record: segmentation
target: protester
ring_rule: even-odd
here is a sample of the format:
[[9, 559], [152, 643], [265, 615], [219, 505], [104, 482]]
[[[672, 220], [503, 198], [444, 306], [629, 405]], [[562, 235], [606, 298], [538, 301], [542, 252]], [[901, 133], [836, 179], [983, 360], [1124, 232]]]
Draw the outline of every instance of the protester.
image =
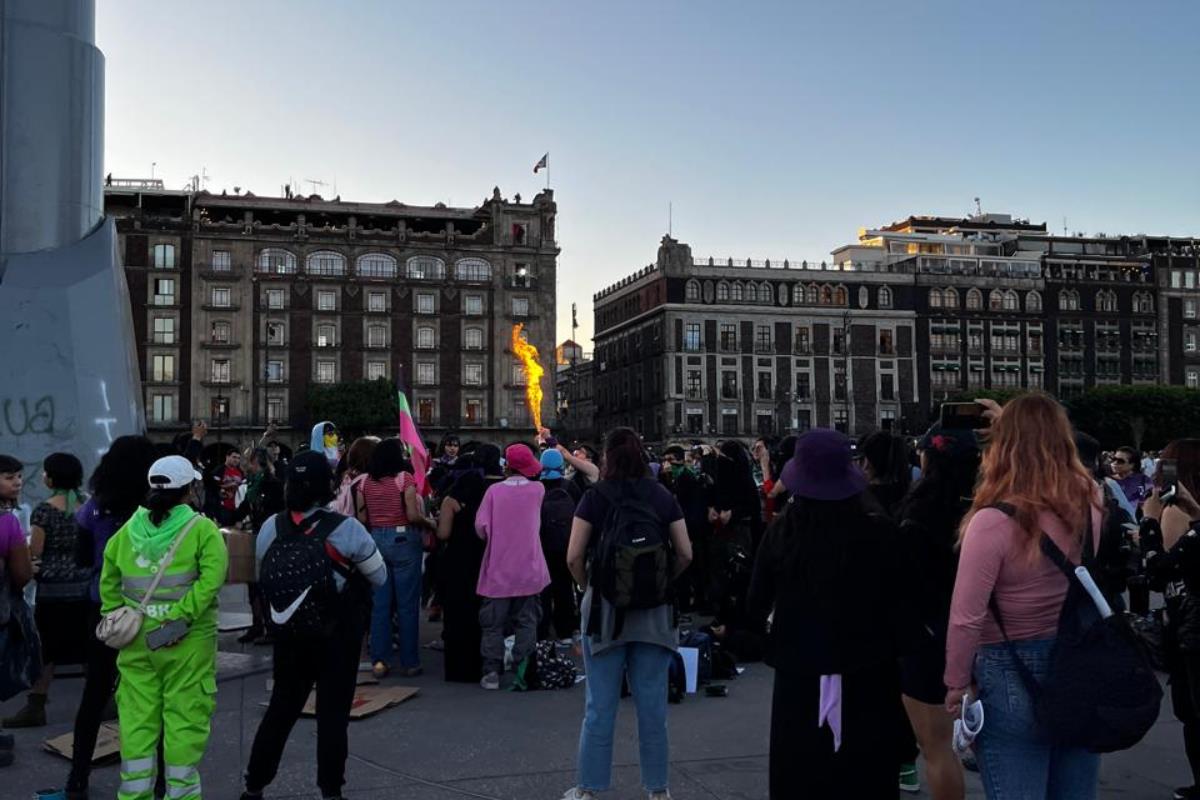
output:
[[660, 475], [660, 480], [674, 496], [682, 510], [694, 558], [677, 583], [677, 603], [681, 611], [707, 615], [713, 613], [714, 607], [710, 591], [713, 582], [710, 577], [709, 557], [712, 546], [712, 526], [708, 513], [711, 479], [701, 473], [699, 462], [679, 444], [664, 449], [664, 469]]
[[369, 650], [375, 676], [380, 679], [390, 672], [393, 653], [393, 609], [398, 630], [400, 671], [406, 678], [421, 674], [419, 639], [419, 625], [423, 547], [423, 530], [432, 530], [436, 527], [423, 513], [410, 463], [405, 454], [403, 442], [396, 437], [379, 442], [371, 456], [368, 478], [362, 484], [357, 499], [357, 517], [369, 530], [388, 568], [386, 582], [375, 589], [369, 637]]
[[155, 462], [148, 471], [149, 492], [145, 504], [106, 544], [100, 587], [103, 614], [138, 604], [160, 570], [164, 576], [147, 603], [139, 634], [117, 657], [120, 680], [117, 695], [121, 734], [121, 785], [118, 791], [119, 800], [150, 800], [153, 796], [156, 754], [161, 739], [165, 758], [167, 791], [170, 797], [199, 796], [201, 783], [198, 768], [207, 744], [216, 697], [217, 594], [225, 580], [228, 557], [218, 527], [188, 506], [200, 475], [186, 458], [170, 455]]
[[902, 438], [885, 431], [877, 431], [863, 437], [858, 444], [856, 455], [868, 480], [867, 496], [888, 516], [894, 516], [910, 486], [912, 475], [908, 459], [907, 447]]
[[100, 578], [106, 544], [132, 516], [146, 497], [149, 487], [146, 476], [156, 460], [156, 448], [149, 439], [139, 436], [124, 436], [116, 439], [102, 457], [89, 482], [90, 498], [75, 514], [81, 540], [81, 550], [90, 566], [89, 611], [85, 681], [73, 728], [72, 763], [66, 786], [67, 800], [86, 800], [92, 761], [99, 729], [113, 695], [117, 679], [117, 651], [95, 638], [95, 626], [100, 620]]
[[237, 507], [237, 493], [245, 478], [245, 474], [241, 468], [241, 454], [235, 447], [225, 453], [223, 461], [211, 469], [205, 477], [206, 505], [206, 512], [222, 526], [232, 525]]
[[718, 618], [730, 618], [742, 615], [755, 552], [762, 528], [762, 513], [758, 487], [754, 481], [750, 454], [744, 445], [734, 439], [722, 442], [712, 465], [713, 488], [709, 495], [710, 503], [708, 518], [713, 530], [709, 560], [709, 595]]
[[946, 640], [950, 608], [958, 562], [957, 545], [959, 525], [970, 507], [981, 456], [975, 431], [944, 429], [936, 423], [919, 442], [921, 476], [903, 500], [898, 511], [900, 544], [907, 573], [904, 579], [913, 595], [915, 622], [901, 660], [901, 688], [904, 706], [926, 764], [925, 774], [932, 800], [961, 800], [965, 792], [962, 766], [952, 751], [953, 720], [943, 710], [947, 688], [943, 682]]
[[575, 493], [581, 498], [600, 478], [600, 469], [597, 464], [598, 454], [594, 448], [584, 443], [578, 443], [571, 451], [559, 443], [556, 447], [571, 470], [568, 480], [573, 484]]
[[492, 445], [481, 445], [474, 452], [460, 458], [456, 466], [465, 469], [456, 480], [443, 500], [438, 518], [438, 538], [445, 543], [440, 580], [440, 590], [443, 606], [444, 677], [446, 681], [478, 683], [483, 676], [483, 664], [481, 648], [480, 599], [476, 592], [485, 548], [475, 529], [476, 515], [488, 488], [503, 479], [499, 448]]
[[540, 479], [546, 490], [541, 507], [540, 538], [550, 577], [550, 583], [543, 591], [541, 598], [542, 608], [538, 631], [538, 640], [550, 639], [551, 625], [561, 644], [570, 644], [579, 628], [579, 620], [576, 607], [575, 586], [566, 563], [568, 546], [572, 524], [578, 500], [570, 491], [564, 478], [564, 459], [557, 450], [546, 450], [541, 456], [542, 471]]
[[331, 470], [335, 469], [341, 455], [341, 443], [338, 430], [333, 423], [327, 421], [317, 422], [312, 429], [309, 441], [309, 449], [314, 452], [322, 453], [329, 463]]
[[[257, 535], [267, 520], [285, 508], [283, 483], [276, 477], [274, 466], [266, 449], [260, 448], [252, 451], [246, 463], [247, 480], [245, 484], [245, 495], [234, 516], [234, 521], [248, 520], [251, 532]], [[238, 638], [239, 643], [270, 644], [270, 638], [265, 636], [265, 611], [260, 590], [256, 582], [249, 582], [247, 586], [252, 615], [252, 626]]]
[[633, 502], [649, 509], [650, 517], [642, 522], [657, 529], [639, 528], [648, 538], [652, 535], [672, 554], [669, 561], [661, 563], [667, 578], [679, 576], [687, 567], [692, 555], [682, 510], [667, 489], [651, 478], [638, 434], [629, 428], [615, 428], [606, 439], [601, 482], [583, 498], [576, 512], [568, 552], [568, 566], [577, 583], [586, 587], [580, 611], [585, 626], [581, 647], [586, 671], [586, 702], [580, 737], [576, 785], [565, 793], [564, 800], [587, 800], [610, 788], [615, 724], [623, 679], [627, 680], [637, 711], [641, 781], [651, 800], [669, 800], [667, 708], [667, 673], [679, 640], [675, 611], [669, 603], [643, 608], [617, 609], [597, 586], [611, 580], [600, 571], [611, 568], [602, 555], [625, 531], [617, 529], [623, 517], [617, 510]]
[[388, 566], [370, 533], [356, 520], [324, 509], [332, 498], [332, 472], [325, 454], [309, 450], [292, 460], [286, 486], [286, 510], [265, 521], [255, 546], [260, 577], [272, 592], [274, 574], [266, 562], [274, 556], [282, 563], [295, 563], [281, 556], [285, 547], [305, 556], [315, 549], [300, 550], [306, 537], [323, 543], [311, 557], [323, 559], [322, 563], [305, 565], [318, 570], [324, 566], [330, 568], [336, 596], [325, 598], [326, 625], [316, 634], [287, 628], [290, 622], [301, 618], [294, 614], [278, 624], [275, 634], [272, 691], [269, 705], [256, 734], [246, 772], [243, 800], [258, 800], [276, 776], [285, 746], [313, 687], [317, 693], [317, 783], [323, 798], [340, 799], [348, 750], [348, 723], [356, 685], [360, 645], [371, 614], [371, 589], [386, 587]]
[[1127, 500], [1136, 508], [1140, 508], [1141, 504], [1151, 491], [1153, 484], [1151, 477], [1142, 471], [1142, 460], [1137, 450], [1131, 447], [1121, 447], [1115, 453], [1111, 463], [1116, 481], [1121, 488]]
[[367, 479], [372, 455], [381, 440], [374, 436], [362, 436], [353, 442], [338, 465], [337, 488], [331, 509], [346, 516], [356, 516], [357, 500], [363, 482]]
[[767, 661], [775, 670], [771, 726], [770, 797], [779, 800], [802, 796], [883, 798], [897, 796], [896, 765], [889, 715], [897, 693], [897, 618], [902, 595], [898, 588], [894, 527], [865, 498], [866, 479], [852, 461], [850, 440], [836, 431], [815, 428], [797, 439], [795, 454], [780, 476], [792, 498], [788, 508], [771, 526], [756, 560], [749, 598], [750, 613], [771, 623]]
[[487, 690], [500, 689], [500, 677], [504, 670], [505, 636], [509, 631], [515, 638], [512, 656], [517, 688], [522, 688], [527, 660], [535, 646], [541, 610], [540, 594], [551, 582], [540, 540], [541, 509], [546, 487], [536, 481], [543, 467], [528, 444], [516, 443], [505, 449], [506, 479], [488, 488], [476, 516], [475, 524], [477, 535], [487, 543], [476, 592], [483, 598], [479, 616], [482, 632], [481, 651], [484, 675], [480, 685]]
[[[0, 455], [0, 632], [0, 644], [5, 643], [10, 620], [22, 614], [29, 628], [33, 627], [29, 610], [25, 603], [23, 590], [33, 577], [33, 565], [24, 531], [14, 511], [19, 501], [23, 482], [21, 461], [7, 455]], [[0, 727], [0, 768], [12, 765], [14, 758], [14, 739]]]
[[34, 509], [31, 519], [30, 553], [34, 561], [37, 587], [34, 616], [41, 637], [42, 669], [39, 679], [30, 690], [25, 707], [12, 716], [3, 720], [2, 727], [15, 728], [40, 727], [46, 724], [45, 706], [56, 665], [80, 664], [86, 662], [86, 649], [91, 621], [88, 595], [91, 575], [88, 567], [78, 565], [79, 533], [73, 516], [84, 499], [79, 490], [83, 482], [83, 466], [75, 456], [65, 453], [52, 453], [43, 462], [43, 480], [52, 495]]
[[[1086, 529], [1101, 530], [1103, 506], [1101, 492], [1078, 458], [1071, 428], [1064, 409], [1048, 395], [1032, 392], [1009, 401], [991, 422], [972, 506], [964, 520], [960, 542], [960, 558], [950, 613], [945, 676], [947, 711], [957, 716], [962, 703], [978, 696], [983, 705], [985, 724], [974, 745], [988, 798], [1093, 798], [1097, 791], [1099, 756], [1085, 749], [1050, 745], [1033, 712], [1034, 703], [1014, 663], [1010, 645], [1037, 681], [1045, 678], [1068, 585], [1066, 577], [1040, 550], [1039, 540], [1043, 534], [1074, 563], [1079, 563]], [[993, 601], [999, 620], [988, 610]]]

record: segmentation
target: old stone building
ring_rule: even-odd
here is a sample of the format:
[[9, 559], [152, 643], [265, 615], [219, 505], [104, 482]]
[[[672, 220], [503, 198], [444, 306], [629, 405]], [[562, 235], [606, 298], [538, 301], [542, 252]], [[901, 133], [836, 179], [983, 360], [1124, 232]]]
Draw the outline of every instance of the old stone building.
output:
[[[408, 387], [414, 415], [430, 437], [450, 428], [482, 438], [500, 438], [504, 431], [531, 427], [524, 399], [524, 376], [511, 355], [512, 326], [524, 323], [527, 338], [547, 355], [554, 349], [556, 263], [555, 202], [549, 189], [527, 203], [503, 198], [498, 189], [475, 208], [430, 207], [326, 200], [318, 196], [266, 197], [170, 191], [134, 185], [106, 189], [106, 212], [116, 218], [133, 306], [149, 428], [163, 434], [184, 429], [197, 417], [233, 434], [263, 429], [270, 421], [302, 430], [310, 423], [305, 402], [310, 387], [377, 378], [399, 381]], [[552, 413], [553, 389], [547, 384], [544, 414]]]

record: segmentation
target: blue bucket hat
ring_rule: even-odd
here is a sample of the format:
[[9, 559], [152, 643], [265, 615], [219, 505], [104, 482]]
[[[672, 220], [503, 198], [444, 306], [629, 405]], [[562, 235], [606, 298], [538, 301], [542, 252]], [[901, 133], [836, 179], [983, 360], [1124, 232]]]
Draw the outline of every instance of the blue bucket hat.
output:
[[540, 462], [542, 467], [541, 478], [543, 480], [563, 479], [564, 458], [559, 451], [552, 449], [548, 449], [541, 454]]

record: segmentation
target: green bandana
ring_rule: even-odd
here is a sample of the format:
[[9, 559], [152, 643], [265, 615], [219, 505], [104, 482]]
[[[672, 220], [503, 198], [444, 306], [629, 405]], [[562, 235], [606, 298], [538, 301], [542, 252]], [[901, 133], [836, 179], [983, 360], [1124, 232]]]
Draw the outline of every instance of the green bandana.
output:
[[189, 505], [181, 504], [172, 509], [164, 520], [161, 526], [155, 527], [150, 519], [150, 512], [145, 507], [139, 507], [128, 524], [128, 531], [134, 550], [142, 557], [151, 562], [158, 562], [169, 548], [176, 535], [197, 513]]

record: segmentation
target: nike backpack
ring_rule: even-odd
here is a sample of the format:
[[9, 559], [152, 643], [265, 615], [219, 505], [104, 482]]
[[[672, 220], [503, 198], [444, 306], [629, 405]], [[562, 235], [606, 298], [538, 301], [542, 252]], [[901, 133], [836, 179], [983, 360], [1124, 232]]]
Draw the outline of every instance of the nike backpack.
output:
[[319, 511], [296, 525], [292, 520], [290, 512], [284, 511], [275, 516], [276, 535], [263, 557], [258, 581], [261, 593], [268, 607], [267, 624], [272, 634], [293, 638], [322, 638], [331, 635], [344, 617], [345, 601], [338, 589], [335, 576], [340, 573], [348, 580], [348, 570], [333, 559], [327, 549], [327, 538], [347, 517], [328, 511]]

